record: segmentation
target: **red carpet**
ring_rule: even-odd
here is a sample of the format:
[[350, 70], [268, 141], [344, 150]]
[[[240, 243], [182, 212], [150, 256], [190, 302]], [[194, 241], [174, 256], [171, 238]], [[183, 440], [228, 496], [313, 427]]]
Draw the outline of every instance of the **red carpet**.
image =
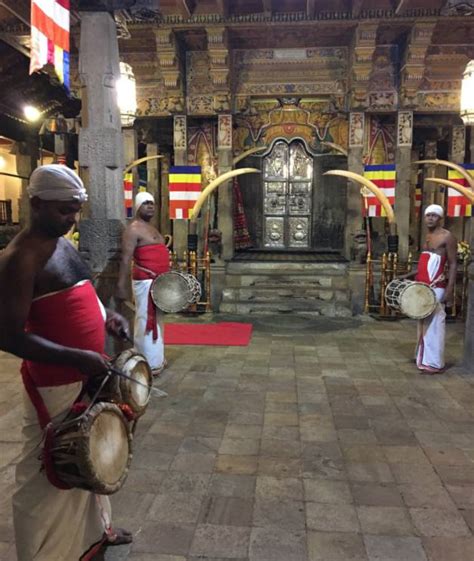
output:
[[250, 342], [252, 331], [252, 324], [231, 322], [219, 322], [221, 323], [207, 324], [165, 323], [165, 345], [203, 345], [226, 346], [247, 346]]

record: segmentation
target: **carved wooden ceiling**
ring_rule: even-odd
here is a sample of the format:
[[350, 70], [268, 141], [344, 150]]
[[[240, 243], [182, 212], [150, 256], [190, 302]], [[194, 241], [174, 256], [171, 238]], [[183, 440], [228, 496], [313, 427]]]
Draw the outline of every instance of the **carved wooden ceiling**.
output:
[[[410, 95], [421, 88], [434, 87], [448, 93], [459, 87], [462, 71], [468, 59], [474, 57], [474, 1], [444, 0], [160, 0], [155, 3], [141, 0], [147, 9], [117, 11], [116, 15], [121, 55], [133, 65], [139, 89], [154, 89], [158, 95], [169, 95], [173, 85], [170, 75], [163, 77], [160, 47], [156, 40], [161, 32], [166, 57], [178, 56], [181, 73], [189, 57], [187, 53], [211, 53], [210, 79], [218, 93], [223, 89], [222, 80], [232, 79], [234, 52], [273, 49], [299, 49], [346, 48], [348, 64], [345, 86], [363, 95], [371, 78], [379, 80], [384, 71], [383, 63], [397, 50], [398, 62], [393, 79], [394, 87]], [[0, 115], [8, 114], [21, 118], [21, 106], [26, 101], [44, 106], [50, 104], [61, 106], [69, 115], [78, 110], [78, 102], [69, 102], [65, 92], [46, 73], [28, 77], [30, 0], [0, 0]], [[77, 55], [79, 16], [73, 11], [72, 24], [72, 55]], [[73, 81], [77, 79], [77, 64], [72, 60]], [[171, 43], [166, 44], [167, 29], [174, 35]], [[229, 59], [221, 69], [219, 59], [223, 55]], [[225, 37], [219, 37], [220, 29], [225, 29]]]

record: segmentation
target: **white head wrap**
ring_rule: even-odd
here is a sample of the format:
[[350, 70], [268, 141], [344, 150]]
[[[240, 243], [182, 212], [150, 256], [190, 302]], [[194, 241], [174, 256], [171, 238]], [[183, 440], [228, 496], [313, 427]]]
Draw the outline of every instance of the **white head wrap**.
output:
[[37, 167], [31, 175], [27, 191], [30, 198], [37, 197], [43, 200], [52, 201], [68, 201], [73, 200], [81, 203], [87, 201], [88, 197], [82, 181], [76, 173], [65, 165], [53, 164]]
[[444, 210], [440, 205], [434, 204], [430, 204], [425, 210], [424, 215], [431, 214], [435, 214], [442, 218], [443, 216], [444, 218]]
[[154, 197], [149, 193], [144, 191], [138, 193], [135, 198], [135, 211], [136, 213], [139, 209], [144, 203], [149, 201], [154, 203], [155, 202]]

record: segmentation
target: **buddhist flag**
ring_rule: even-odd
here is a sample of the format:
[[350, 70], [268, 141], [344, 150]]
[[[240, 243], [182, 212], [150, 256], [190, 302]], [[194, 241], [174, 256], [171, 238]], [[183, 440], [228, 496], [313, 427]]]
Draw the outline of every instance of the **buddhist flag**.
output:
[[416, 186], [415, 195], [415, 202], [416, 216], [419, 216], [421, 210], [423, 197], [422, 196], [422, 187], [419, 185]]
[[69, 38], [70, 22], [70, 9], [69, 0], [31, 0], [31, 47], [30, 74], [41, 69], [48, 63], [54, 66], [55, 71], [60, 81], [69, 89], [69, 62], [70, 42]]
[[170, 199], [169, 206], [169, 214], [171, 219], [186, 219], [190, 218], [189, 213], [193, 207], [201, 192], [201, 166], [175, 166], [170, 168], [169, 181], [169, 195]]
[[[448, 187], [448, 201], [447, 216], [452, 217], [468, 217], [472, 216], [472, 206], [467, 198], [466, 198], [454, 189]], [[449, 168], [448, 179], [464, 187], [469, 188], [469, 186], [465, 178], [455, 170]], [[474, 164], [462, 164], [463, 167], [474, 177]]]
[[[395, 200], [396, 173], [394, 164], [388, 164], [386, 165], [366, 165], [364, 169], [364, 176], [372, 181], [376, 186], [380, 188], [387, 197], [393, 207]], [[363, 211], [370, 217], [382, 217], [387, 215], [380, 201], [371, 193], [367, 198], [367, 209]]]
[[125, 206], [126, 218], [133, 218], [133, 176], [132, 171], [128, 173], [124, 174], [124, 200]]

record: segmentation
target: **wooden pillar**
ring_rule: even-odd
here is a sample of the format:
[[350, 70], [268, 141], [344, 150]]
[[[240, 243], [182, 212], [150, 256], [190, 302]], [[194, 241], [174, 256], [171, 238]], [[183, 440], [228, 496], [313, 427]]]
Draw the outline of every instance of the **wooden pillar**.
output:
[[[135, 161], [138, 157], [138, 146], [136, 129], [131, 128], [124, 128], [122, 132], [123, 150], [125, 167]], [[134, 166], [131, 170], [133, 181], [133, 203], [138, 190], [139, 181], [138, 172], [138, 167]], [[133, 214], [134, 216], [134, 209]]]
[[[187, 165], [187, 119], [185, 115], [175, 115], [173, 123], [174, 165]], [[179, 258], [181, 258], [187, 247], [188, 221], [184, 219], [173, 219], [173, 248]]]
[[409, 249], [410, 215], [410, 205], [411, 201], [410, 192], [411, 166], [411, 156], [413, 132], [413, 113], [409, 111], [401, 111], [398, 113], [397, 128], [396, 169], [396, 187], [395, 210], [398, 228], [399, 244], [399, 258], [405, 261], [408, 257]]
[[[232, 259], [234, 252], [234, 243], [233, 238], [234, 232], [233, 217], [232, 182], [229, 181], [219, 187], [218, 202], [218, 227], [222, 234], [222, 256], [224, 260], [228, 260]], [[218, 115], [218, 174], [220, 175], [229, 171], [232, 169], [232, 114]]]
[[[363, 112], [351, 112], [349, 122], [349, 140], [348, 163], [348, 171], [363, 175], [364, 171], [363, 156], [365, 132], [365, 116]], [[360, 187], [352, 184], [348, 182], [346, 197], [347, 203], [345, 233], [344, 254], [347, 259], [351, 259], [354, 240], [354, 236], [357, 231], [361, 229], [363, 221], [361, 213], [361, 202]]]
[[170, 160], [169, 155], [164, 155], [163, 159], [160, 160], [161, 168], [160, 197], [160, 230], [163, 235], [171, 234], [172, 230], [169, 215], [169, 176]]
[[[161, 207], [162, 205], [160, 189], [160, 176], [159, 171], [160, 159], [157, 158], [146, 162], [147, 174], [147, 191], [152, 194], [155, 200], [156, 208], [156, 212], [153, 223], [155, 227], [157, 227], [161, 232]], [[146, 143], [146, 157], [153, 156], [160, 154], [159, 153], [158, 143]]]
[[[466, 130], [464, 125], [453, 125], [451, 132], [451, 138], [449, 160], [458, 164], [463, 164], [465, 161], [466, 135]], [[459, 218], [451, 218], [447, 224], [452, 234], [456, 237], [458, 241], [469, 240], [470, 236], [471, 219], [465, 217]], [[446, 202], [447, 204], [448, 188], [446, 188]]]
[[[37, 166], [38, 156], [38, 144], [36, 139], [32, 136], [25, 142], [16, 143], [15, 150], [17, 175], [28, 178]], [[26, 190], [29, 183], [29, 179], [21, 179], [21, 190], [19, 208], [19, 222], [22, 227], [26, 226], [29, 222], [30, 210], [29, 197]]]

